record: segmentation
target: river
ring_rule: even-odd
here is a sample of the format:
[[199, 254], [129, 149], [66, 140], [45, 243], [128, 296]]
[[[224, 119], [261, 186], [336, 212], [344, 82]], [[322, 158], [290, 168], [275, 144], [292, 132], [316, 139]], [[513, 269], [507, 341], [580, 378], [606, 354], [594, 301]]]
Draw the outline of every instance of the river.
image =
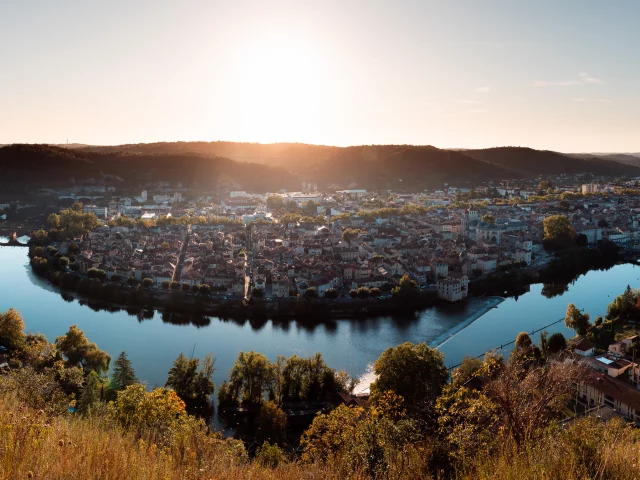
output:
[[[563, 317], [568, 303], [573, 303], [591, 314], [592, 319], [605, 312], [609, 302], [629, 284], [634, 288], [640, 285], [640, 268], [633, 265], [618, 265], [607, 271], [593, 271], [575, 281], [564, 294], [551, 298], [543, 297], [541, 284], [532, 285], [530, 291], [515, 299], [473, 298], [461, 304], [427, 309], [410, 318], [377, 317], [364, 320], [345, 319], [313, 327], [305, 327], [294, 322], [279, 326], [269, 321], [257, 328], [246, 322], [223, 321], [214, 317], [208, 326], [178, 325], [163, 322], [158, 312], [150, 319], [141, 321], [123, 311], [113, 313], [94, 310], [76, 301], [65, 301], [58, 290], [32, 273], [28, 263], [27, 248], [0, 246], [0, 312], [13, 307], [22, 313], [28, 332], [42, 332], [52, 341], [74, 324], [84, 330], [88, 338], [114, 358], [125, 349], [139, 378], [150, 386], [162, 386], [174, 359], [180, 352], [201, 357], [212, 352], [216, 358], [215, 384], [219, 385], [227, 376], [239, 352], [253, 350], [263, 353], [274, 361], [278, 355], [289, 356], [295, 354], [306, 356], [320, 351], [329, 366], [344, 370], [366, 383], [370, 366], [386, 348], [405, 342], [424, 342], [437, 347], [444, 353], [447, 366], [457, 365], [464, 355], [474, 356], [513, 340], [520, 331], [532, 331]], [[550, 333], [561, 332], [567, 336], [574, 335], [560, 322], [547, 329]]]

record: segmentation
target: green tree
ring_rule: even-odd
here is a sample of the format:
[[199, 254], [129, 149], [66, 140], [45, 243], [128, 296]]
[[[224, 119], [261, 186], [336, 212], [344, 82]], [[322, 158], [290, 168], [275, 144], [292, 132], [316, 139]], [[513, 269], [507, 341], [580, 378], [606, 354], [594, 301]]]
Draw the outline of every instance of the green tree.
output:
[[448, 371], [444, 365], [442, 353], [429, 347], [424, 343], [414, 344], [407, 342], [384, 351], [374, 364], [374, 368], [377, 378], [371, 385], [372, 400], [374, 403], [390, 390], [404, 398], [408, 409], [415, 413], [429, 410], [442, 390], [448, 379]]
[[481, 217], [481, 219], [482, 221], [487, 223], [491, 225], [494, 225], [496, 220], [494, 219], [496, 218], [489, 214], [486, 214]]
[[199, 287], [199, 293], [204, 296], [208, 296], [210, 294], [211, 290], [211, 289], [210, 285], [206, 284], [201, 284]]
[[171, 290], [180, 290], [180, 283], [176, 281], [172, 281], [170, 286], [171, 288]]
[[0, 314], [0, 344], [8, 348], [12, 352], [17, 352], [23, 347], [25, 340], [24, 330], [25, 326], [23, 319], [18, 311], [12, 308], [8, 309], [10, 310]]
[[576, 234], [568, 218], [564, 215], [551, 215], [553, 216], [546, 217], [543, 222], [544, 232], [544, 239], [547, 245], [553, 248], [569, 248], [575, 244]]
[[325, 295], [324, 296], [329, 299], [334, 299], [338, 298], [338, 293], [336, 289], [334, 288], [330, 288], [325, 291]]
[[357, 293], [358, 298], [365, 299], [365, 298], [369, 298], [370, 294], [370, 289], [364, 286], [362, 286], [358, 288]]
[[90, 413], [91, 409], [100, 403], [100, 395], [101, 385], [100, 380], [95, 371], [90, 371], [86, 378], [77, 403], [77, 408], [80, 413], [85, 414]]
[[551, 355], [557, 353], [566, 349], [567, 345], [565, 337], [559, 332], [551, 335], [548, 340], [547, 345], [548, 351]]
[[478, 372], [482, 369], [483, 365], [482, 359], [475, 358], [464, 356], [460, 365], [454, 370], [452, 375], [453, 379], [453, 384], [458, 385], [462, 385], [474, 376]]
[[349, 291], [349, 295], [350, 297], [355, 299], [357, 296], [357, 291], [356, 289], [352, 289]]
[[200, 360], [196, 358], [189, 359], [181, 353], [176, 359], [169, 372], [165, 386], [172, 388], [185, 403], [187, 412], [204, 416], [210, 411], [210, 396], [214, 393], [215, 385], [212, 378], [215, 371], [213, 355], [207, 355], [204, 360], [199, 371]]
[[256, 450], [255, 461], [263, 467], [268, 468], [275, 468], [285, 460], [281, 449], [276, 443], [272, 444], [266, 441]]
[[171, 282], [168, 280], [163, 280], [161, 284], [162, 289], [166, 291], [167, 289], [168, 291], [171, 285]]
[[355, 239], [359, 236], [360, 230], [347, 228], [347, 229], [343, 230], [342, 235], [342, 239], [346, 242], [350, 244], [351, 244], [351, 241]]
[[142, 286], [145, 288], [151, 288], [154, 284], [154, 282], [152, 278], [147, 278], [149, 277], [142, 279]]
[[273, 364], [263, 355], [253, 351], [240, 353], [230, 372], [229, 382], [235, 404], [241, 398], [242, 402], [251, 405], [261, 405], [266, 395], [271, 389], [275, 380], [275, 369]]
[[78, 212], [82, 212], [84, 206], [82, 202], [76, 202], [72, 204], [70, 208], [73, 211]]
[[569, 328], [574, 330], [577, 334], [585, 336], [590, 326], [589, 318], [589, 314], [587, 313], [584, 314], [579, 311], [576, 306], [572, 303], [568, 305], [565, 316], [565, 325]]
[[84, 334], [76, 325], [72, 325], [66, 334], [56, 338], [56, 348], [66, 357], [68, 366], [80, 366], [85, 372], [94, 371], [97, 373], [105, 373], [108, 371], [111, 358], [107, 353], [99, 349], [96, 344], [89, 341]]
[[276, 443], [280, 443], [284, 438], [287, 422], [286, 415], [283, 410], [281, 410], [275, 402], [269, 401], [261, 406], [258, 421], [259, 428], [257, 436], [258, 440], [269, 441]]
[[392, 294], [401, 297], [411, 297], [419, 295], [420, 291], [416, 282], [412, 279], [405, 273], [401, 278], [397, 286], [392, 289]]
[[528, 333], [526, 332], [520, 332], [517, 336], [515, 342], [515, 344], [516, 348], [523, 349], [527, 349], [531, 347], [532, 345], [532, 341]]
[[48, 217], [47, 219], [47, 223], [48, 227], [52, 229], [57, 228], [60, 226], [60, 217], [59, 215], [55, 213], [51, 213]]
[[318, 298], [318, 293], [316, 288], [314, 287], [310, 287], [305, 290], [304, 295], [305, 299], [314, 299]]
[[125, 351], [122, 351], [114, 362], [113, 367], [113, 372], [111, 376], [111, 386], [113, 390], [118, 391], [123, 390], [127, 387], [136, 383], [138, 383], [132, 363], [128, 358]]

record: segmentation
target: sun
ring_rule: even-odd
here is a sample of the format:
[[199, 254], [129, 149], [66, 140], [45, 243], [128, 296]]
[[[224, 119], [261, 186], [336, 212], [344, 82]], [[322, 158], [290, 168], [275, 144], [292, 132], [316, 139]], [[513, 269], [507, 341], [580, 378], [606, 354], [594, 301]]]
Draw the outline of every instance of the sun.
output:
[[271, 36], [239, 50], [230, 73], [228, 94], [232, 96], [236, 128], [242, 130], [241, 136], [258, 142], [265, 143], [305, 139], [327, 119], [327, 103], [330, 99], [333, 82], [330, 78], [326, 60], [319, 51], [300, 41], [285, 37]]

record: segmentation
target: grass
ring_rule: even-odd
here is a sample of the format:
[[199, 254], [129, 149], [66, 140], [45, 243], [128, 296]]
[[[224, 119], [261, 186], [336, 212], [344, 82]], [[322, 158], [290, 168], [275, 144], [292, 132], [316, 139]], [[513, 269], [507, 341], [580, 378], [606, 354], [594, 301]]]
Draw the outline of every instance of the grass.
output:
[[[128, 480], [283, 479], [317, 479], [368, 478], [363, 472], [353, 468], [352, 459], [340, 454], [325, 464], [301, 464], [289, 458], [272, 469], [250, 460], [236, 441], [229, 442], [213, 436], [187, 438], [163, 448], [118, 427], [101, 415], [86, 418], [69, 415], [49, 416], [42, 411], [28, 408], [10, 396], [0, 397], [0, 480], [34, 479], [63, 480], [83, 479]], [[393, 460], [383, 478], [520, 480], [524, 479], [605, 480], [640, 480], [640, 439], [638, 431], [619, 422], [604, 424], [597, 420], [588, 418], [577, 421], [566, 430], [553, 426], [518, 453], [506, 442], [496, 442], [501, 447], [459, 461], [445, 471], [436, 466], [434, 477], [427, 470], [433, 449], [428, 447], [421, 450], [423, 456], [408, 455]]]

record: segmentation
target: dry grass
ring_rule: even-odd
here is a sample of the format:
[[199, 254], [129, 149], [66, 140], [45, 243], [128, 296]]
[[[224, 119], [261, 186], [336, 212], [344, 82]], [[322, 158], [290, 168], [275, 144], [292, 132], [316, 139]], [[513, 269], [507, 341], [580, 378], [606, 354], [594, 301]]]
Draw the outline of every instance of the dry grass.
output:
[[[101, 417], [86, 418], [65, 415], [49, 417], [46, 413], [23, 407], [14, 398], [0, 397], [0, 480], [39, 479], [171, 480], [238, 479], [318, 479], [367, 478], [364, 474], [353, 472], [352, 459], [339, 456], [325, 465], [304, 465], [290, 461], [270, 470], [248, 460], [242, 449], [234, 448], [234, 443], [209, 436], [183, 439], [164, 449], [137, 438]], [[582, 419], [567, 430], [551, 429], [539, 440], [532, 442], [519, 454], [506, 443], [500, 451], [464, 460], [456, 471], [439, 471], [435, 478], [510, 480], [535, 479], [596, 480], [640, 480], [640, 440], [638, 432], [616, 421], [607, 425], [592, 419]], [[397, 462], [405, 468], [389, 468], [384, 478], [430, 478], [424, 469], [430, 455], [427, 448], [419, 459], [410, 454]]]

